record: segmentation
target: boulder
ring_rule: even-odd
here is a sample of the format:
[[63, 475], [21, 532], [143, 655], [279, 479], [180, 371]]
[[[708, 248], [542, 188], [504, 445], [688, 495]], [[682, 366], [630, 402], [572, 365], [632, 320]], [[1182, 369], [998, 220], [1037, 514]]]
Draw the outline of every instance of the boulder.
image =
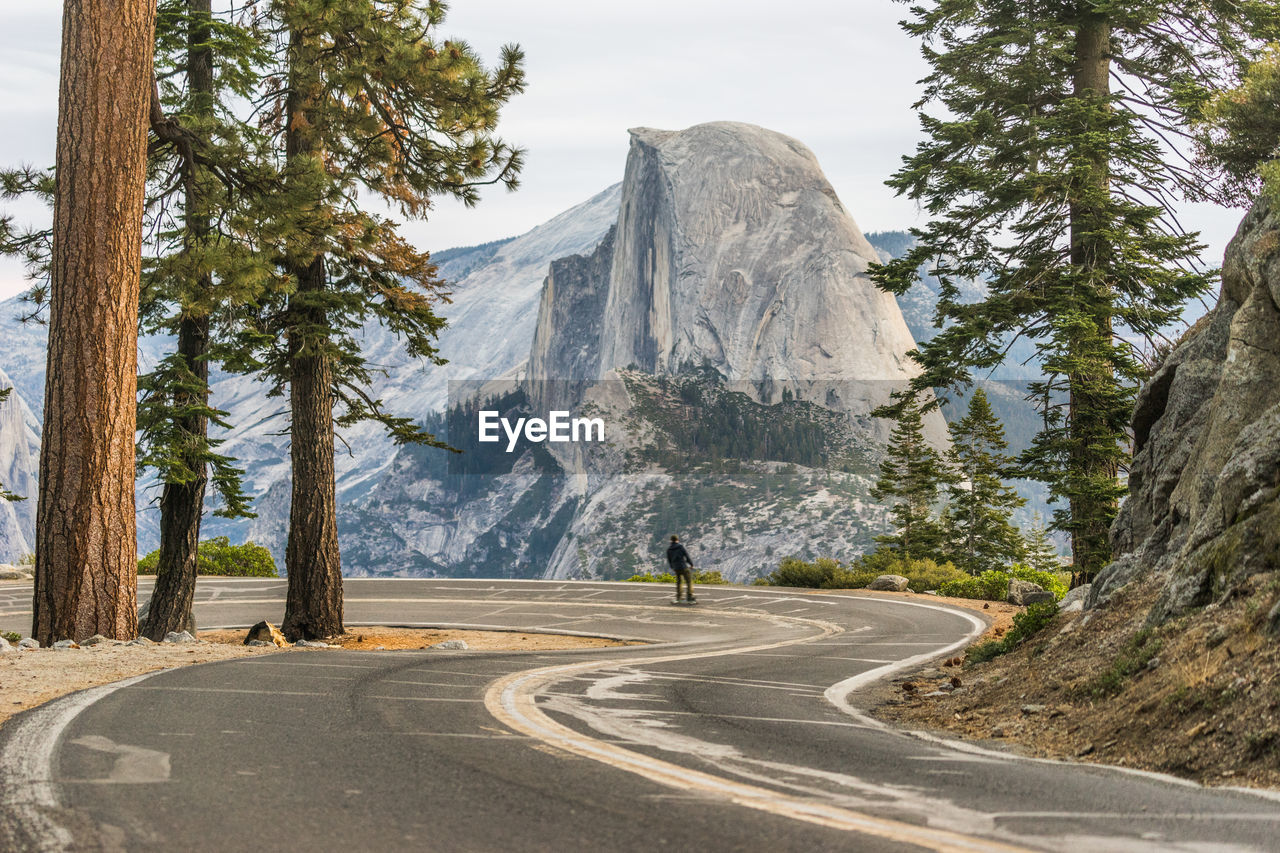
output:
[[10, 645], [7, 639], [0, 637], [0, 655], [17, 651], [14, 647]]
[[271, 643], [279, 647], [287, 646], [288, 642], [280, 630], [270, 623], [264, 620], [250, 627], [243, 644], [248, 645], [255, 640]]
[[1027, 606], [1034, 603], [1055, 601], [1053, 594], [1035, 583], [1019, 579], [1013, 578], [1009, 583], [1007, 598], [1008, 603], [1018, 606]]
[[156, 643], [148, 638], [146, 637], [141, 636], [129, 641], [126, 645], [135, 646], [149, 646], [156, 645]]
[[1280, 571], [1280, 350], [1274, 343], [1280, 340], [1280, 206], [1263, 196], [1244, 218], [1225, 255], [1218, 303], [1179, 342], [1138, 394], [1133, 419], [1133, 459], [1128, 480], [1129, 494], [1110, 530], [1115, 561], [1098, 574], [1085, 602], [1086, 610], [1105, 605], [1118, 589], [1140, 578], [1155, 578], [1159, 596], [1146, 617], [1148, 625], [1158, 625], [1186, 611], [1226, 599], [1249, 584], [1251, 576]]
[[456, 639], [439, 642], [429, 647], [432, 649], [443, 650], [467, 650], [469, 647], [465, 641]]
[[17, 645], [17, 648], [22, 649], [37, 649], [41, 648], [39, 642], [34, 639], [29, 637], [25, 637], [20, 640]]
[[0, 570], [0, 580], [31, 580], [33, 576], [17, 570], [10, 567], [6, 567]]
[[866, 588], [870, 590], [883, 591], [897, 591], [899, 592], [908, 590], [909, 579], [899, 575], [880, 575], [868, 584]]
[[67, 639], [54, 642], [51, 648], [55, 650], [68, 650], [79, 649], [80, 647], [75, 641], [68, 639]]
[[79, 644], [86, 647], [98, 645], [111, 642], [108, 638], [100, 634], [96, 634], [84, 640]]
[[1059, 611], [1063, 613], [1070, 613], [1079, 612], [1083, 610], [1084, 603], [1090, 591], [1092, 584], [1084, 584], [1070, 590], [1059, 603]]
[[170, 632], [166, 634], [162, 642], [168, 644], [192, 644], [200, 642], [186, 630], [181, 632]]
[[251, 647], [275, 647], [275, 643], [263, 640], [253, 639], [245, 642], [244, 644]]
[[295, 648], [330, 648], [331, 646], [325, 642], [302, 639], [293, 644]]

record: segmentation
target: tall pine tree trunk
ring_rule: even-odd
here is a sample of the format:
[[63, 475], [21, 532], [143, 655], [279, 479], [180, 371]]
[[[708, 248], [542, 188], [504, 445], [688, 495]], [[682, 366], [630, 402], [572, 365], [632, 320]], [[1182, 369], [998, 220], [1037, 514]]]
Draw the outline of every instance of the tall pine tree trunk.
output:
[[[186, 466], [195, 476], [191, 481], [164, 484], [160, 504], [160, 547], [155, 586], [141, 630], [146, 637], [158, 641], [171, 631], [196, 631], [193, 606], [198, 566], [198, 548], [207, 480], [207, 467], [199, 452], [207, 444], [208, 418], [201, 412], [177, 417], [177, 431], [190, 437]], [[213, 56], [208, 44], [210, 36], [211, 0], [188, 0], [189, 19], [187, 77], [193, 115], [207, 116], [212, 112]], [[177, 353], [201, 390], [201, 399], [184, 399], [180, 392], [173, 402], [176, 409], [190, 404], [202, 409], [208, 397], [208, 369], [209, 319], [203, 306], [183, 314], [178, 329]], [[206, 238], [209, 225], [196, 180], [188, 180], [185, 200], [187, 245], [198, 244]], [[208, 293], [213, 285], [209, 275], [202, 275], [195, 292]], [[194, 171], [195, 163], [187, 163], [187, 168]]]
[[[290, 300], [287, 323], [291, 420], [292, 498], [286, 556], [288, 591], [282, 630], [290, 640], [332, 637], [343, 633], [343, 595], [339, 546], [337, 536], [334, 456], [333, 367], [327, 314], [317, 300], [328, 288], [324, 255], [290, 259], [297, 289]], [[290, 87], [286, 105], [286, 169], [295, 175], [315, 167], [316, 147], [312, 130], [315, 120], [310, 94], [319, 88], [313, 77], [316, 71], [298, 60], [304, 36], [296, 31], [290, 35]]]
[[322, 292], [326, 286], [324, 258], [319, 255], [306, 267], [297, 270], [298, 289], [290, 307], [289, 368], [291, 427], [292, 498], [286, 558], [288, 589], [283, 631], [290, 640], [327, 638], [343, 633], [343, 593], [336, 516], [333, 405], [333, 365], [324, 340], [319, 339], [320, 330], [327, 328], [324, 310], [308, 304], [308, 297]]
[[155, 27], [155, 0], [65, 0], [63, 18], [45, 413], [41, 451], [33, 634], [43, 645], [62, 638], [82, 639], [97, 633], [122, 640], [136, 636], [136, 570], [135, 461], [137, 320], [147, 137]]
[[1118, 475], [1115, 457], [1107, 448], [1117, 441], [1111, 408], [1117, 381], [1106, 354], [1111, 344], [1113, 304], [1106, 277], [1112, 252], [1106, 234], [1109, 222], [1103, 208], [1110, 199], [1110, 153], [1104, 141], [1110, 137], [1106, 127], [1110, 112], [1111, 30], [1107, 15], [1094, 12], [1092, 3], [1081, 3], [1072, 90], [1075, 100], [1089, 104], [1084, 114], [1089, 125], [1088, 149], [1076, 152], [1082, 177], [1071, 203], [1071, 261], [1078, 274], [1077, 307], [1090, 324], [1073, 334], [1070, 356], [1074, 366], [1069, 376], [1070, 467], [1076, 481], [1069, 487], [1073, 553], [1077, 578], [1085, 583], [1110, 561], [1109, 524], [1117, 504], [1108, 491]]

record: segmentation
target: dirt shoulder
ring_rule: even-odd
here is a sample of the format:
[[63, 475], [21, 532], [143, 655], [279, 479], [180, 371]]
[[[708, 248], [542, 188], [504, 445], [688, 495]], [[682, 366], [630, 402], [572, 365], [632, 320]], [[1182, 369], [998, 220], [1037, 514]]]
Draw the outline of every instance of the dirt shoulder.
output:
[[[198, 632], [201, 642], [184, 644], [116, 645], [109, 643], [67, 650], [42, 649], [16, 650], [0, 655], [0, 726], [15, 714], [73, 692], [167, 668], [276, 653], [289, 654], [323, 653], [325, 649], [303, 649], [244, 646], [245, 630]], [[437, 643], [458, 639], [466, 643], [469, 649], [485, 651], [545, 651], [636, 644], [606, 638], [520, 632], [440, 630], [376, 627], [358, 629], [331, 642], [345, 649], [370, 650], [425, 649]]]
[[[416, 650], [427, 649], [438, 643], [459, 640], [466, 643], [468, 649], [488, 651], [548, 651], [644, 644], [637, 641], [624, 641], [598, 637], [529, 632], [404, 628], [380, 626], [352, 628], [342, 636], [327, 640], [329, 644], [352, 650], [368, 651], [387, 650]], [[221, 643], [241, 643], [246, 635], [244, 630], [198, 632], [201, 640]]]
[[1108, 607], [1085, 615], [1063, 614], [1011, 653], [981, 664], [957, 666], [942, 661], [898, 676], [865, 695], [872, 715], [901, 727], [939, 731], [956, 738], [1036, 756], [1092, 762], [1168, 773], [1212, 785], [1280, 788], [1280, 649], [1262, 632], [1262, 623], [1276, 596], [1276, 589], [1261, 589], [1221, 605], [1202, 609], [1153, 630], [1143, 626], [1155, 590], [1135, 585], [1120, 592]]

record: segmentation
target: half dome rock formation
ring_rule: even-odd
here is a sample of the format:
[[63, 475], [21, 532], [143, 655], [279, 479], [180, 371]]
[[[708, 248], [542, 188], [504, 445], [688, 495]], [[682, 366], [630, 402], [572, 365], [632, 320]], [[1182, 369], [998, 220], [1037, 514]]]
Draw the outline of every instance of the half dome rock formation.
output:
[[[1226, 252], [1219, 303], [1179, 343], [1141, 391], [1134, 413], [1134, 458], [1129, 479], [1130, 493], [1111, 531], [1116, 561], [1099, 574], [1085, 606], [1104, 604], [1117, 589], [1139, 578], [1154, 578], [1161, 590], [1148, 620], [1157, 624], [1188, 610], [1249, 592], [1262, 575], [1280, 573], [1280, 210], [1264, 198], [1247, 215]], [[1273, 628], [1280, 619], [1280, 614], [1272, 613]]]
[[[591, 256], [558, 263], [545, 286], [540, 318], [577, 317], [573, 330], [539, 329], [530, 358], [530, 379], [588, 379], [628, 366], [659, 376], [710, 366], [727, 380], [749, 382], [760, 402], [777, 402], [786, 391], [826, 407], [865, 416], [917, 372], [907, 353], [916, 345], [894, 298], [876, 288], [865, 271], [879, 257], [840, 202], [811, 151], [793, 138], [748, 124], [715, 121], [678, 132], [633, 128], [616, 231]], [[938, 416], [933, 430], [944, 429]]]
[[11, 492], [28, 499], [17, 502], [0, 500], [0, 562], [11, 562], [33, 551], [39, 450], [38, 422], [14, 385], [4, 372], [0, 370], [0, 390], [11, 389], [7, 399], [0, 401], [0, 484]]

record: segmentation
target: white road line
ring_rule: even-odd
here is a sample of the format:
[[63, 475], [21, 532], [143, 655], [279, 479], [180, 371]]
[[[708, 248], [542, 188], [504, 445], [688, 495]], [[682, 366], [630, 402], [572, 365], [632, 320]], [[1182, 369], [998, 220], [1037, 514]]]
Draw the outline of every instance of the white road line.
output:
[[385, 695], [369, 695], [360, 698], [367, 699], [424, 702], [459, 703], [482, 703], [483, 699], [469, 698], [425, 697], [397, 696]]
[[140, 690], [162, 692], [182, 692], [261, 695], [282, 696], [324, 696], [329, 694], [313, 692], [246, 689], [236, 688], [224, 688], [177, 686], [143, 686], [141, 687], [132, 687], [133, 690]]
[[158, 671], [78, 692], [54, 701], [19, 720], [10, 730], [7, 747], [0, 756], [0, 812], [30, 833], [35, 853], [63, 853], [71, 850], [74, 840], [70, 831], [55, 820], [59, 807], [58, 786], [53, 780], [53, 753], [65, 729], [84, 709], [120, 689], [133, 686], [144, 680], [167, 670]]
[[[1022, 851], [1026, 849], [977, 837], [865, 815], [802, 797], [701, 772], [643, 755], [580, 733], [555, 722], [536, 706], [535, 698], [539, 691], [566, 676], [605, 667], [617, 661], [564, 665], [517, 673], [495, 683], [485, 695], [486, 707], [495, 718], [510, 728], [539, 739], [549, 745], [638, 775], [663, 785], [685, 791], [713, 795], [745, 807], [796, 820], [922, 846], [945, 853], [972, 853], [976, 851]], [[732, 650], [672, 657], [676, 660], [736, 653]]]

